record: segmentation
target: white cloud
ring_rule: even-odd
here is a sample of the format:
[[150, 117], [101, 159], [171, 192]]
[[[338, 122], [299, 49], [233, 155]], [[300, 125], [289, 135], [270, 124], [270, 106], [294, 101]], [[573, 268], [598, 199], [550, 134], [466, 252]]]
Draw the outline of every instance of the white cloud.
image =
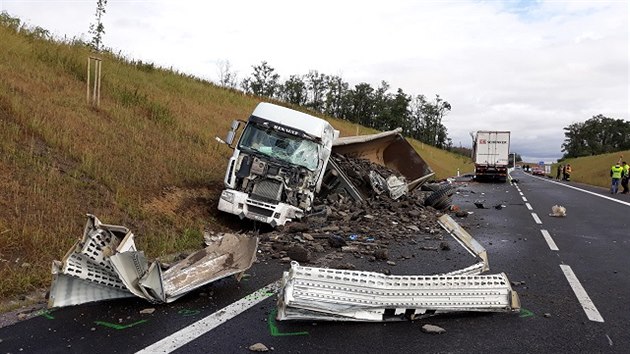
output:
[[[307, 2], [285, 0], [259, 1], [250, 0], [221, 2], [197, 1], [123, 1], [109, 0], [105, 17], [105, 45], [132, 57], [211, 79], [217, 79], [217, 62], [228, 60], [241, 78], [251, 73], [251, 67], [265, 60], [284, 78], [312, 70], [341, 76], [351, 84], [367, 82], [377, 87], [383, 79], [395, 90], [400, 87], [408, 94], [439, 95], [451, 103], [453, 109], [444, 122], [455, 145], [470, 145], [469, 131], [484, 129], [512, 130], [512, 150], [525, 156], [560, 157], [564, 127], [599, 114], [628, 120], [628, 5], [626, 1], [439, 1], [421, 2], [409, 0], [375, 1], [327, 1]], [[96, 1], [27, 1], [0, 0], [0, 9], [60, 35], [79, 36], [86, 33], [94, 17]]]

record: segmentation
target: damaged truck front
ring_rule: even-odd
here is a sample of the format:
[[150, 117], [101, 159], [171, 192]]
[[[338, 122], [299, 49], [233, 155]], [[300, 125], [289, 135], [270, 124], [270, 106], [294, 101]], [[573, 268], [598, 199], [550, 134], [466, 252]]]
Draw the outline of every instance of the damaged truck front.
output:
[[242, 123], [246, 123], [228, 164], [224, 182], [226, 189], [222, 191], [217, 209], [246, 218], [263, 222], [276, 226], [301, 217], [311, 209], [315, 194], [319, 191], [323, 175], [330, 156], [333, 142], [340, 134], [329, 123], [322, 119], [290, 109], [268, 103], [260, 103], [246, 122], [235, 120], [225, 142], [231, 147]]

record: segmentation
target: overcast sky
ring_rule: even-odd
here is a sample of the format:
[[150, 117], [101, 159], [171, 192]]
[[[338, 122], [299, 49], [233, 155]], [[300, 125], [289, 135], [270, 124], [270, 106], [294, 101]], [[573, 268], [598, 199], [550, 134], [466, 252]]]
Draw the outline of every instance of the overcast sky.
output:
[[[218, 63], [228, 61], [240, 80], [251, 75], [253, 66], [265, 61], [285, 80], [292, 74], [302, 75], [311, 70], [340, 76], [352, 86], [364, 81], [377, 88], [383, 80], [389, 82], [392, 92], [401, 87], [408, 95], [440, 96], [453, 106], [444, 123], [455, 146], [471, 146], [469, 132], [479, 130], [510, 130], [512, 134], [511, 150], [522, 155], [526, 161], [553, 161], [562, 156], [563, 128], [601, 114], [612, 118], [629, 120], [629, 9], [627, 0], [559, 1], [437, 1], [262, 0], [203, 1], [183, 0], [161, 1], [108, 0], [103, 21], [105, 28], [104, 45], [131, 58], [151, 62], [214, 81], [218, 80]], [[0, 0], [0, 9], [33, 25], [47, 29], [56, 36], [79, 37], [89, 41], [89, 25], [95, 21], [96, 0], [55, 1]]]

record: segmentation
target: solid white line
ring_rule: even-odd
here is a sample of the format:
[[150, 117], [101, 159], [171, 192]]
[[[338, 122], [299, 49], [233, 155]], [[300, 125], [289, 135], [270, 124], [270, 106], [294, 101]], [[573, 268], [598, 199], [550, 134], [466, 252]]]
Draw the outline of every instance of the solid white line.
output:
[[538, 217], [536, 213], [531, 213], [532, 216], [534, 220], [537, 224], [542, 224], [542, 222], [539, 217]]
[[600, 314], [583, 287], [575, 275], [570, 266], [566, 265], [560, 265], [561, 268], [570, 285], [584, 310], [589, 320], [597, 322], [604, 322], [603, 318]]
[[558, 247], [557, 246], [551, 236], [547, 230], [541, 229], [541, 232], [548, 245], [551, 250], [555, 251], [559, 251]]
[[525, 206], [526, 204], [527, 209], [531, 211], [532, 209], [533, 211], [532, 205], [531, 207], [530, 203], [526, 203]]
[[548, 182], [553, 183], [569, 188], [576, 190], [596, 196], [615, 202], [626, 205], [626, 206], [630, 206], [630, 202], [626, 202], [594, 192], [593, 192], [579, 188], [566, 184], [546, 179], [536, 176], [531, 176]]
[[527, 202], [527, 198], [523, 196], [522, 198], [524, 202]]
[[137, 352], [145, 354], [154, 353], [169, 353], [176, 350], [184, 345], [210, 331], [273, 295], [274, 289], [278, 288], [279, 280], [264, 287], [249, 295], [204, 318]]

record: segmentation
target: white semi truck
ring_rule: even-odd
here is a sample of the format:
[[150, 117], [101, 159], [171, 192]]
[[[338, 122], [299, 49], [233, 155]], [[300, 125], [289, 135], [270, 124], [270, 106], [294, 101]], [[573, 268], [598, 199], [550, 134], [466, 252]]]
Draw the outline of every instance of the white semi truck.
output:
[[480, 180], [495, 180], [503, 182], [507, 181], [508, 171], [508, 163], [510, 144], [510, 131], [477, 131], [474, 138], [473, 151], [473, 158], [475, 166], [475, 179]]
[[[355, 186], [331, 157], [331, 153], [368, 160], [397, 172], [403, 177], [409, 191], [417, 188], [435, 174], [401, 134], [401, 129], [367, 135], [339, 138], [339, 133], [325, 120], [297, 111], [269, 103], [259, 103], [247, 121], [235, 120], [224, 142], [235, 150], [228, 162], [224, 183], [226, 189], [221, 192], [218, 209], [238, 216], [278, 226], [302, 217], [313, 210], [313, 202], [317, 194], [341, 193], [361, 203], [365, 198], [365, 186]], [[242, 124], [246, 124], [237, 143], [233, 145]]]
[[231, 147], [241, 123], [245, 123], [245, 127], [229, 161], [224, 181], [226, 188], [221, 195], [218, 208], [223, 211], [276, 226], [301, 217], [311, 209], [315, 193], [320, 190], [323, 175], [331, 153], [333, 141], [340, 135], [327, 121], [307, 114], [269, 103], [260, 103], [246, 122], [235, 120], [225, 142]]

